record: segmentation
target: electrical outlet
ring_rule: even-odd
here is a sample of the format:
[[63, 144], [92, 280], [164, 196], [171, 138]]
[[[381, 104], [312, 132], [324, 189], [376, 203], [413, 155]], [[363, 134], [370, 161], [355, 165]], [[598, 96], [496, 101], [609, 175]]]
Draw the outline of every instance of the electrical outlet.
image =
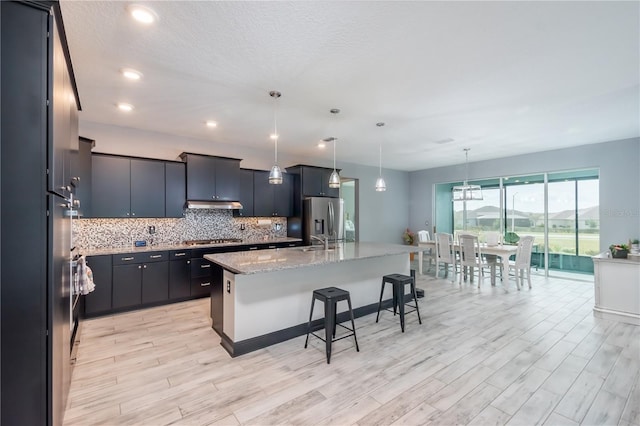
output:
[[245, 225], [246, 224], [242, 223], [240, 225], [240, 230], [245, 230]]
[[156, 230], [154, 225], [150, 225], [149, 227], [148, 225], [148, 233], [151, 234], [155, 234]]
[[280, 223], [276, 223], [275, 225], [275, 229], [276, 231], [280, 231], [282, 227], [282, 224]]

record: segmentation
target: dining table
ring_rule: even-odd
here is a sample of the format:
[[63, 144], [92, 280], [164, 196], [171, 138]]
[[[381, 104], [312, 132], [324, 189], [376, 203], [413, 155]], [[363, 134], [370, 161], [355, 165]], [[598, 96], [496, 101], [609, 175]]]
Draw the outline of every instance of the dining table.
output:
[[[518, 245], [501, 244], [495, 245], [487, 245], [485, 242], [480, 245], [480, 254], [485, 255], [494, 256], [501, 259], [501, 264], [502, 280], [508, 275], [509, 256], [516, 255]], [[418, 264], [419, 274], [423, 276], [423, 269], [422, 265], [423, 261], [424, 251], [428, 249], [435, 251], [436, 247], [436, 240], [430, 240], [428, 241], [423, 241], [418, 243]], [[491, 284], [495, 286], [496, 266], [495, 257], [492, 262], [489, 258], [489, 263], [491, 271]], [[460, 247], [457, 243], [453, 243], [454, 251], [459, 252]]]

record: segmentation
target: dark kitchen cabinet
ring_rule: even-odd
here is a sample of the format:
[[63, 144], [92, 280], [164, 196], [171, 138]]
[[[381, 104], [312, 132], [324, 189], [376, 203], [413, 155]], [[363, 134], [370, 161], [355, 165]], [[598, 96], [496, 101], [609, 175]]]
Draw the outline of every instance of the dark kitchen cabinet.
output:
[[[179, 190], [184, 183], [184, 177], [180, 176], [179, 166], [173, 167], [176, 163], [149, 159], [135, 158], [103, 154], [92, 154], [91, 202], [91, 217], [102, 218], [161, 218], [166, 216], [166, 207], [169, 202], [170, 217], [182, 217], [181, 208], [178, 216], [178, 202], [184, 204], [184, 199]], [[178, 180], [166, 186], [166, 166], [169, 166], [169, 176]], [[167, 201], [167, 190], [171, 198]]]
[[165, 162], [165, 217], [179, 218], [184, 216], [184, 207], [186, 200], [186, 185], [185, 164], [181, 162]]
[[142, 304], [153, 303], [169, 300], [169, 262], [165, 261], [164, 262], [148, 263], [143, 264], [142, 285]]
[[189, 298], [191, 294], [191, 267], [190, 250], [176, 250], [170, 252], [169, 271], [169, 299], [173, 300]]
[[77, 149], [71, 152], [71, 176], [79, 178], [74, 180], [75, 190], [74, 188], [75, 197], [78, 201], [78, 205], [75, 207], [78, 212], [78, 217], [91, 217], [91, 194], [92, 166], [91, 151], [95, 145], [95, 141], [84, 137], [79, 137]]
[[95, 287], [94, 291], [84, 297], [84, 310], [85, 316], [91, 316], [103, 312], [109, 312], [112, 308], [112, 255], [102, 255], [100, 256], [91, 256], [87, 257], [87, 264], [92, 270]]
[[238, 182], [239, 184], [239, 200], [238, 200], [243, 207], [242, 209], [233, 210], [233, 216], [250, 217], [254, 216], [254, 170], [240, 169]]
[[333, 169], [324, 168], [309, 166], [298, 166], [300, 170], [300, 174], [302, 191], [302, 195], [309, 197], [315, 196], [338, 197], [339, 195], [339, 188], [329, 188], [329, 179]]
[[91, 217], [102, 218], [130, 217], [130, 158], [104, 155], [93, 154], [92, 161]]
[[142, 282], [142, 264], [128, 264], [126, 265], [118, 265], [113, 267], [113, 291], [112, 308], [116, 309], [140, 305], [142, 300], [141, 296]]
[[284, 217], [292, 216], [293, 191], [292, 176], [284, 174], [282, 184], [275, 185], [268, 182], [269, 171], [254, 171], [254, 216], [263, 217], [275, 216]]
[[210, 200], [229, 201], [238, 201], [240, 194], [239, 184], [240, 160], [229, 158], [208, 156], [196, 154], [184, 153], [180, 156], [186, 163], [186, 173], [187, 195], [187, 200], [197, 200], [206, 201]]
[[130, 159], [131, 170], [130, 175], [130, 193], [131, 207], [130, 209], [131, 217], [164, 217], [165, 213], [165, 163], [161, 161], [140, 159]]
[[113, 255], [113, 297], [112, 306], [113, 310], [164, 301], [168, 300], [169, 277], [168, 252], [140, 252], [131, 254]]

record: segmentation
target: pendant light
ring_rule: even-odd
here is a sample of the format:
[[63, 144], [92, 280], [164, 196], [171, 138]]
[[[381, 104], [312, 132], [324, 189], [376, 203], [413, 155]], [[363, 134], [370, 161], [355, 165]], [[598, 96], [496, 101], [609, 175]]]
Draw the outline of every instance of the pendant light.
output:
[[466, 176], [462, 186], [454, 186], [452, 189], [452, 201], [462, 201], [483, 200], [483, 197], [481, 187], [478, 185], [468, 185], [468, 151], [470, 151], [470, 148], [464, 148], [465, 156]]
[[[379, 147], [379, 176], [377, 180], [376, 179], [375, 189], [377, 192], [381, 192], [386, 191], [386, 184], [382, 176], [381, 169], [381, 155], [382, 151], [381, 148], [382, 142], [382, 138]], [[385, 124], [384, 122], [375, 123], [377, 127], [382, 128]]]
[[269, 94], [274, 100], [274, 134], [270, 136], [275, 142], [275, 159], [274, 164], [270, 171], [268, 179], [269, 184], [283, 184], [283, 179], [282, 172], [280, 168], [277, 163], [277, 158], [278, 140], [279, 136], [277, 128], [277, 114], [278, 100], [282, 94], [277, 91], [270, 91]]
[[[340, 188], [340, 177], [336, 169], [336, 152], [337, 138], [332, 137], [333, 141], [333, 171], [329, 178], [329, 182], [328, 186], [331, 188]], [[330, 110], [331, 114], [337, 115], [340, 111], [339, 109], [335, 108]]]

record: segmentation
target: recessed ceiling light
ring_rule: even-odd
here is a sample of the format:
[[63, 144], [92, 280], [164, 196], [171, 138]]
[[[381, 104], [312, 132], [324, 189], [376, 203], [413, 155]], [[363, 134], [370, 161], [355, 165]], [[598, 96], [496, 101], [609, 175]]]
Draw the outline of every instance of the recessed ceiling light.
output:
[[127, 79], [136, 81], [141, 79], [143, 75], [142, 73], [136, 70], [128, 68], [124, 68], [120, 70], [122, 74]]
[[207, 120], [209, 121], [206, 121], [206, 126], [210, 128], [214, 128], [217, 127], [217, 122], [211, 120]]
[[117, 106], [121, 111], [129, 112], [133, 110], [134, 109], [133, 105], [126, 103], [118, 103]]
[[155, 12], [149, 8], [145, 6], [137, 5], [128, 5], [128, 10], [132, 17], [139, 22], [148, 25], [154, 22], [158, 18]]

